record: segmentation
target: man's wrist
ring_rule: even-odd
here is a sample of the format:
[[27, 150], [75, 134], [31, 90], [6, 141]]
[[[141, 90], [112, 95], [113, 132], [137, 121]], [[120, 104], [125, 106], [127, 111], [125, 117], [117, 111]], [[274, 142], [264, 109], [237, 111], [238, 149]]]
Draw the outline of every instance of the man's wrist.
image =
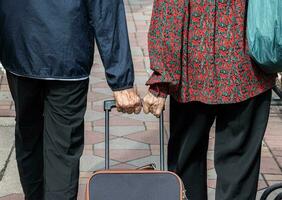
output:
[[118, 88], [111, 88], [113, 92], [117, 92], [129, 89], [133, 89], [135, 87], [132, 85], [128, 85], [130, 86], [126, 86]]

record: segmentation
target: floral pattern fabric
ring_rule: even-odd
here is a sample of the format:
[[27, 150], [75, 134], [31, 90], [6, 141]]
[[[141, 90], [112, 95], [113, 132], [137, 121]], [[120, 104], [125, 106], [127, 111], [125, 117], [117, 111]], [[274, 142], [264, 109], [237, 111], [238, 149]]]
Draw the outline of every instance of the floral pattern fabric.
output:
[[166, 0], [155, 0], [153, 10], [150, 28], [148, 37], [151, 66], [153, 73], [147, 83], [150, 87], [150, 91], [155, 95], [164, 97], [169, 94], [179, 101], [184, 103], [192, 101], [198, 101], [209, 104], [220, 104], [240, 102], [257, 95], [271, 88], [275, 85], [275, 74], [267, 74], [259, 69], [247, 54], [246, 23], [246, 0], [188, 0]]

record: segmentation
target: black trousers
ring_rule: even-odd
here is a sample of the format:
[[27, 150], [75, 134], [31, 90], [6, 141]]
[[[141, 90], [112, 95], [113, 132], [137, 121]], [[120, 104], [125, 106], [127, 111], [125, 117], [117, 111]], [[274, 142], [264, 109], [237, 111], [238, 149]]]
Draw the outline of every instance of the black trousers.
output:
[[186, 187], [189, 200], [207, 200], [207, 154], [210, 129], [216, 118], [216, 132], [214, 161], [217, 174], [216, 200], [255, 200], [260, 167], [261, 146], [268, 120], [271, 100], [271, 90], [244, 102], [225, 105], [209, 105], [197, 102], [182, 104], [177, 102], [171, 97], [170, 110], [170, 132], [171, 134], [168, 147], [168, 166], [169, 170], [174, 171], [182, 178]]
[[15, 103], [16, 113], [16, 125], [15, 136], [16, 156], [21, 182], [26, 200], [77, 200], [79, 173], [79, 161], [83, 151], [84, 137], [84, 115], [86, 110], [86, 106], [88, 86], [88, 80], [80, 81], [50, 81], [33, 79], [20, 77], [7, 73], [8, 82]]

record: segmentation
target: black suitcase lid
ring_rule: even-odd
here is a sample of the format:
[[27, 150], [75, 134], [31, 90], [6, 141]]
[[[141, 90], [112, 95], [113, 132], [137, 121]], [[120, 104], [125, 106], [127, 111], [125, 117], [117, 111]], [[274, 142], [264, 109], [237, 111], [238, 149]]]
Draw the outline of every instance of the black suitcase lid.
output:
[[184, 199], [183, 185], [181, 179], [175, 174], [171, 172], [166, 171], [144, 170], [103, 170], [95, 173], [89, 180], [87, 192], [90, 197], [88, 197], [88, 200], [113, 200], [113, 196], [115, 200], [177, 200]]

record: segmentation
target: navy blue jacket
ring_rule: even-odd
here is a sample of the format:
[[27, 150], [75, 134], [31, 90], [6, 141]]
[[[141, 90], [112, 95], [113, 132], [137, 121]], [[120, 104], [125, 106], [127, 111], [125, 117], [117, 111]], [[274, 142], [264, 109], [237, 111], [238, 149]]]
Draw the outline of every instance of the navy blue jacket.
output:
[[5, 68], [12, 73], [32, 78], [63, 80], [75, 80], [84, 79], [89, 76], [93, 61], [94, 47], [94, 37], [96, 41], [105, 69], [108, 82], [110, 86], [113, 90], [119, 90], [129, 88], [133, 86], [134, 78], [134, 73], [132, 60], [129, 43], [124, 4], [122, 0], [0, 0], [0, 60]]

